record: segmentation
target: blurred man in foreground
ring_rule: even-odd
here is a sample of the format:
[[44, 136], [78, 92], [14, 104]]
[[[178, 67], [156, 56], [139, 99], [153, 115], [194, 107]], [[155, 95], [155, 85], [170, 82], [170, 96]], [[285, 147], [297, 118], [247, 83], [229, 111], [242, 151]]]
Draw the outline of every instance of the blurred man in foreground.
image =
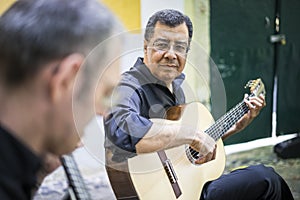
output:
[[[73, 151], [82, 135], [84, 127], [91, 118], [94, 111], [94, 94], [99, 77], [106, 66], [107, 60], [114, 53], [111, 47], [116, 45], [102, 45], [90, 54], [92, 49], [112, 35], [117, 27], [115, 19], [109, 11], [94, 0], [20, 0], [11, 6], [0, 18], [0, 144], [0, 199], [31, 199], [36, 182], [36, 176], [41, 166], [43, 157], [50, 154], [58, 156]], [[98, 100], [102, 96], [96, 94]], [[99, 91], [106, 90], [100, 87]]]

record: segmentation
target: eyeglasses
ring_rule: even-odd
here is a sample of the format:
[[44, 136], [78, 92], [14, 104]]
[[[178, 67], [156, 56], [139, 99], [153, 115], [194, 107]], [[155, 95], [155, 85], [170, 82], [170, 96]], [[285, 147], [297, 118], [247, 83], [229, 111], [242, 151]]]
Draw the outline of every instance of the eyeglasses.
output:
[[153, 44], [153, 46], [156, 50], [161, 51], [169, 51], [171, 48], [171, 46], [173, 47], [173, 51], [178, 54], [184, 55], [185, 54], [188, 52], [189, 48], [187, 44], [183, 42], [177, 42], [175, 41], [173, 45], [172, 46], [171, 44], [171, 42], [162, 40], [158, 40], [160, 41], [155, 41]]

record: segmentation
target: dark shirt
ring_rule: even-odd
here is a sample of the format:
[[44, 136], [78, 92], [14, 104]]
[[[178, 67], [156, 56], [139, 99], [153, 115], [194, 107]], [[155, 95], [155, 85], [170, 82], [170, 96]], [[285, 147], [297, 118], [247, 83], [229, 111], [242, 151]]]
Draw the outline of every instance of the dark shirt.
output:
[[184, 74], [179, 75], [172, 83], [173, 89], [173, 93], [171, 93], [164, 83], [152, 75], [150, 71], [144, 63], [142, 58], [138, 58], [134, 66], [128, 71], [123, 74], [121, 80], [114, 93], [116, 97], [114, 104], [115, 104], [108, 115], [104, 120], [104, 124], [106, 136], [105, 146], [113, 151], [113, 161], [121, 161], [125, 159], [136, 155], [136, 150], [135, 146], [151, 127], [152, 123], [149, 119], [152, 118], [164, 118], [165, 112], [169, 107], [185, 103], [184, 94], [181, 85], [184, 80], [185, 76]]
[[23, 144], [15, 138], [15, 137], [2, 127], [0, 125], [0, 200], [27, 200], [32, 198], [33, 189], [36, 185], [36, 174], [39, 169], [41, 165], [41, 160]]

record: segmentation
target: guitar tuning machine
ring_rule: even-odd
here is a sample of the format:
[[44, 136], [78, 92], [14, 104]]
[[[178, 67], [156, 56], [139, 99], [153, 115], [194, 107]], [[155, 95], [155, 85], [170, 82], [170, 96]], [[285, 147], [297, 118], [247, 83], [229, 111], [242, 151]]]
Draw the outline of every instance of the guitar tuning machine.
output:
[[256, 81], [253, 80], [249, 80], [245, 86], [244, 87], [244, 88], [251, 87], [255, 84], [254, 82]]
[[245, 88], [249, 87], [251, 92], [254, 92], [256, 89], [256, 87], [261, 85], [261, 79], [255, 79], [257, 80], [252, 80], [248, 81], [245, 87], [243, 88]]

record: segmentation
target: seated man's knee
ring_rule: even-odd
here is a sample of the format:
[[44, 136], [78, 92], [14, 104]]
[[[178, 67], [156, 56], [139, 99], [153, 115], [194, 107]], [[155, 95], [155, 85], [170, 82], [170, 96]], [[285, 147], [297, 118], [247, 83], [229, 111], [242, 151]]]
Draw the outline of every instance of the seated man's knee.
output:
[[[267, 167], [263, 165], [257, 165], [255, 166], [250, 166], [249, 169], [253, 171], [253, 178], [254, 178], [258, 181], [269, 181], [274, 182], [278, 181], [279, 178], [280, 180], [280, 176], [276, 173], [272, 167]], [[249, 178], [251, 178], [250, 176]]]

